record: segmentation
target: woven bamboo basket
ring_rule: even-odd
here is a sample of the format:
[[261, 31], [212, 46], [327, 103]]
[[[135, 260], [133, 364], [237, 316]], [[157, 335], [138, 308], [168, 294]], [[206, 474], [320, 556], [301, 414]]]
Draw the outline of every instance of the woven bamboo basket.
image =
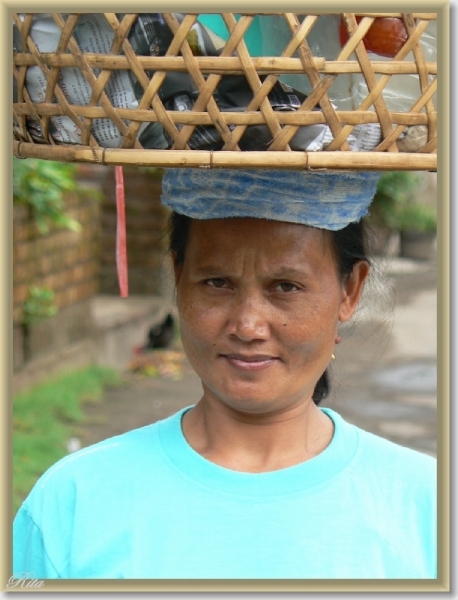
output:
[[[397, 170], [437, 170], [437, 115], [434, 102], [437, 89], [437, 63], [425, 57], [423, 38], [427, 29], [438, 16], [434, 13], [342, 13], [339, 17], [346, 33], [337, 55], [330, 59], [313, 53], [311, 40], [320, 15], [301, 15], [293, 13], [232, 14], [220, 13], [228, 34], [218, 56], [198, 56], [190, 42], [199, 14], [160, 13], [171, 35], [163, 55], [136, 55], [129, 37], [139, 14], [99, 13], [109, 31], [109, 50], [88, 51], [78, 42], [77, 27], [87, 13], [70, 14], [54, 13], [48, 15], [58, 30], [58, 46], [51, 52], [43, 52], [33, 37], [34, 14], [20, 14], [13, 16], [21, 44], [13, 53], [13, 71], [16, 91], [13, 106], [14, 152], [16, 156], [68, 161], [123, 165], [134, 164], [166, 167], [318, 169]], [[373, 56], [366, 47], [370, 28], [378, 17], [401, 19], [407, 36], [392, 58]], [[245, 39], [255, 19], [267, 18], [279, 18], [288, 37], [276, 55], [253, 55]], [[163, 86], [169, 73], [187, 73], [197, 92], [190, 110], [170, 110], [164, 101]], [[275, 110], [268, 99], [271, 91], [284, 76], [295, 76], [308, 85], [307, 97], [293, 110]], [[244, 76], [252, 96], [244, 110], [227, 111], [215, 100], [215, 90], [227, 76]], [[321, 151], [297, 150], [291, 143], [300, 127], [318, 125], [328, 126], [332, 141]], [[385, 95], [391, 79], [409, 77], [417, 83], [416, 96], [405, 110], [392, 110]], [[337, 106], [333, 98], [335, 82], [343, 77], [359, 77], [367, 92], [352, 108]], [[115, 73], [128, 73], [137, 84], [136, 102], [127, 107], [112, 101], [107, 90]], [[378, 124], [381, 137], [372, 151], [353, 151], [349, 142], [356, 126]], [[264, 126], [269, 135], [269, 144], [259, 151], [242, 151], [241, 146], [245, 132], [252, 126]], [[218, 149], [191, 149], [190, 141], [197, 128], [213, 127], [222, 139]], [[70, 98], [62, 84], [62, 73], [71, 71], [84, 82], [90, 93], [83, 102]], [[161, 127], [168, 141], [167, 149], [145, 148], [140, 139], [142, 130], [153, 122]], [[67, 119], [80, 134], [79, 143], [60, 143], [52, 133], [56, 119]], [[109, 123], [120, 134], [115, 147], [109, 147], [93, 132], [96, 120]], [[403, 151], [403, 139], [408, 128], [422, 131], [423, 138], [415, 151]], [[28, 82], [34, 68], [42, 83], [42, 96], [33, 98]], [[29, 131], [32, 120], [40, 131], [40, 139]]]

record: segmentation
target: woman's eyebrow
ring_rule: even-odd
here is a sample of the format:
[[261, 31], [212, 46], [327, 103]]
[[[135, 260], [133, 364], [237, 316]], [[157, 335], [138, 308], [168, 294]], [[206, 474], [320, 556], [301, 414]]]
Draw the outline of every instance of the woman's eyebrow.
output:
[[310, 275], [310, 270], [306, 268], [302, 269], [293, 268], [289, 267], [282, 267], [271, 274], [272, 277], [277, 278], [285, 278], [302, 277]]
[[[305, 267], [299, 269], [292, 267], [288, 267], [280, 267], [268, 273], [262, 273], [263, 275], [273, 279], [281, 279], [303, 277], [307, 277], [311, 275], [310, 269]], [[228, 268], [223, 265], [203, 265], [195, 268], [195, 273], [200, 276], [224, 275], [231, 276], [231, 274], [228, 270]]]

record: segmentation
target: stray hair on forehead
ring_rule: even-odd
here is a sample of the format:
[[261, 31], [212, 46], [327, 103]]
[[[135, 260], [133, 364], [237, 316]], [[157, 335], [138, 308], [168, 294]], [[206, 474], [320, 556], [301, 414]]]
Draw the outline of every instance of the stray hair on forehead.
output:
[[[367, 254], [366, 245], [366, 238], [363, 221], [350, 223], [342, 229], [336, 231], [322, 230], [331, 244], [331, 249], [336, 265], [338, 275], [342, 283], [345, 283], [352, 273], [354, 265], [359, 261], [365, 261], [370, 264]], [[190, 229], [193, 218], [172, 211], [169, 220], [169, 250], [176, 266], [182, 266], [185, 261]], [[327, 369], [317, 382], [312, 396], [313, 402], [317, 405], [330, 394], [330, 382]]]

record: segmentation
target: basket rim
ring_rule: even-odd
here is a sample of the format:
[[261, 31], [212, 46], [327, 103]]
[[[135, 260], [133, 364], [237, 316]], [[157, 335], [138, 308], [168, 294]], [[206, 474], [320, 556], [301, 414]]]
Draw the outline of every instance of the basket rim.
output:
[[166, 168], [230, 168], [234, 169], [264, 168], [294, 170], [315, 170], [388, 171], [414, 170], [437, 171], [437, 153], [411, 153], [343, 151], [334, 152], [324, 151], [315, 152], [299, 151], [249, 151], [245, 152], [194, 150], [167, 150], [104, 148], [78, 145], [45, 145], [13, 140], [13, 154], [20, 159], [33, 158], [70, 162], [90, 163], [104, 165], [119, 165], [150, 166]]

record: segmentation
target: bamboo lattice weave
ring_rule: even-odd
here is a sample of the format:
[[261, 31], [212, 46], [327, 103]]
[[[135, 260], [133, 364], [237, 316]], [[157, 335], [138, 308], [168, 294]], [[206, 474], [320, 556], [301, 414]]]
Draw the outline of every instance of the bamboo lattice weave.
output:
[[[301, 15], [294, 13], [218, 13], [225, 31], [213, 56], [195, 42], [202, 28], [198, 14], [161, 13], [158, 17], [164, 36], [162, 49], [158, 41], [150, 55], [136, 53], [139, 14], [98, 13], [98, 30], [87, 44], [83, 35], [93, 27], [89, 13], [52, 13], [46, 15], [57, 39], [54, 51], [45, 51], [34, 29], [38, 15], [14, 13], [15, 43], [13, 58], [15, 93], [13, 108], [14, 153], [19, 156], [68, 161], [161, 166], [253, 168], [258, 167], [293, 168], [435, 170], [437, 142], [437, 65], [435, 51], [430, 50], [431, 30], [436, 20], [436, 13], [344, 13], [337, 15]], [[377, 54], [371, 49], [374, 27], [390, 17], [404, 37], [391, 56]], [[340, 44], [334, 54], [322, 52], [317, 43], [323, 23], [335, 25]], [[320, 148], [300, 144], [306, 132], [325, 131], [327, 142]], [[268, 31], [267, 27], [277, 27], [280, 35], [262, 38], [262, 52], [253, 50], [254, 33]], [[370, 151], [357, 141], [365, 129], [377, 131], [379, 136]], [[297, 98], [295, 106], [284, 106], [275, 100], [287, 82], [295, 89], [284, 96]], [[192, 98], [192, 103], [178, 110], [180, 94]], [[68, 140], [58, 129], [74, 130]], [[260, 148], [253, 147], [258, 134], [263, 141]], [[212, 144], [204, 144], [211, 130]], [[235, 97], [235, 107], [225, 101]]]

